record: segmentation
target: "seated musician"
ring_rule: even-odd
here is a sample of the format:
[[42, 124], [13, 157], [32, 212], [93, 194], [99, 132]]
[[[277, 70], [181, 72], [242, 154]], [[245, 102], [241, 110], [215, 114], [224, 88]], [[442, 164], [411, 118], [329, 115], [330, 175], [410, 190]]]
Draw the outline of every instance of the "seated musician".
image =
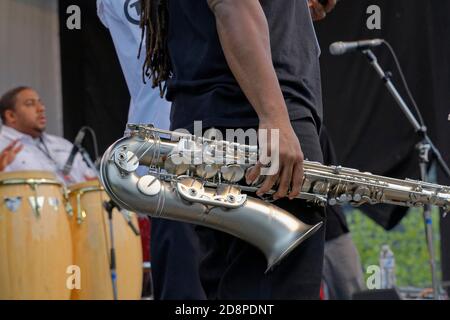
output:
[[[31, 88], [27, 87], [19, 87], [6, 92], [0, 99], [0, 115], [3, 122], [0, 132], [0, 151], [13, 144], [13, 151], [6, 149], [8, 154], [4, 160], [5, 166], [4, 171], [8, 172], [15, 171], [49, 171], [54, 173], [61, 182], [68, 184], [78, 183], [93, 178], [95, 175], [84, 162], [79, 154], [75, 158], [71, 172], [66, 176], [63, 175], [62, 170], [69, 156], [73, 146], [69, 141], [59, 137], [45, 133], [47, 122], [45, 113], [46, 109], [37, 92]], [[14, 152], [14, 158], [10, 153]]]

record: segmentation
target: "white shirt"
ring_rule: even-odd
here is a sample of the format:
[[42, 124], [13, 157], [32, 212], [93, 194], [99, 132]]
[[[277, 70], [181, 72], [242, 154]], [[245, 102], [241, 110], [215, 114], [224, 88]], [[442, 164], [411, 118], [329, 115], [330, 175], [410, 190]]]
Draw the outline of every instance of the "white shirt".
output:
[[161, 129], [169, 129], [170, 121], [170, 103], [164, 99], [160, 98], [160, 92], [158, 88], [154, 89], [151, 88], [151, 81], [147, 79], [147, 84], [143, 84], [142, 69], [145, 58], [145, 46], [143, 47], [140, 59], [137, 59], [141, 37], [141, 30], [139, 26], [140, 12], [140, 0], [97, 0], [97, 7], [98, 15], [103, 24], [108, 28], [111, 34], [127, 84], [131, 97], [128, 119], [128, 123], [141, 124], [152, 124]]
[[34, 138], [5, 125], [2, 125], [0, 133], [0, 150], [2, 150], [8, 145], [15, 140], [19, 140], [24, 147], [17, 155], [12, 163], [5, 168], [5, 172], [20, 171], [46, 171], [53, 172], [57, 177], [59, 181], [68, 185], [85, 181], [88, 177], [94, 177], [93, 171], [89, 169], [82, 159], [81, 155], [77, 154], [71, 171], [68, 177], [63, 177], [62, 170], [69, 156], [73, 146], [71, 143], [63, 138], [44, 133], [41, 138]]

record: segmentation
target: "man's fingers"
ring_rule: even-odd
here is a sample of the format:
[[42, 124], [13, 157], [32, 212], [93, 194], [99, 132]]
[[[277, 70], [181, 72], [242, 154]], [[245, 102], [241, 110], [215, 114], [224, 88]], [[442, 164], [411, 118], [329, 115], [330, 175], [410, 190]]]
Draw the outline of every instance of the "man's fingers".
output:
[[257, 193], [258, 196], [261, 196], [270, 191], [276, 182], [279, 176], [278, 174], [275, 175], [267, 176], [262, 185], [258, 190]]
[[3, 170], [11, 163], [13, 162], [16, 156], [23, 148], [23, 144], [20, 143], [19, 140], [16, 140], [11, 143], [1, 152], [0, 157], [0, 168]]
[[325, 9], [326, 13], [328, 13], [332, 11], [336, 5], [337, 4], [337, 0], [328, 0], [327, 5], [326, 3]]
[[311, 11], [312, 9], [313, 15], [313, 19], [316, 20], [320, 20], [326, 17], [326, 13], [327, 13], [323, 5], [318, 2], [318, 0], [312, 0], [309, 2]]
[[12, 150], [13, 154], [16, 155], [21, 151], [23, 150], [23, 144], [19, 144], [16, 148]]
[[259, 161], [256, 165], [248, 169], [246, 173], [246, 183], [249, 184], [253, 183], [260, 175], [261, 171], [262, 165]]
[[293, 174], [292, 181], [291, 191], [289, 194], [289, 199], [291, 200], [295, 198], [300, 194], [303, 181], [303, 173], [304, 175], [303, 168], [303, 164], [296, 164], [296, 165], [293, 170]]
[[12, 150], [14, 146], [13, 144], [10, 144], [2, 150], [0, 150], [1, 153], [7, 153]]
[[326, 16], [326, 12], [323, 7], [319, 3], [320, 8], [316, 8], [316, 7], [314, 8], [316, 17], [319, 19], [324, 19]]
[[14, 149], [14, 148], [19, 142], [19, 140], [15, 140], [9, 144], [2, 152], [8, 152]]
[[273, 195], [274, 200], [279, 200], [277, 199], [283, 198], [287, 195], [289, 188], [291, 184], [292, 173], [293, 169], [293, 165], [288, 165], [283, 167], [283, 169], [281, 173], [280, 181], [277, 192]]
[[325, 7], [318, 1], [320, 0], [312, 0], [312, 6], [318, 13], [321, 12], [325, 12]]
[[1, 152], [0, 155], [0, 172], [4, 170], [8, 165], [9, 164], [8, 157], [8, 153], [4, 152]]

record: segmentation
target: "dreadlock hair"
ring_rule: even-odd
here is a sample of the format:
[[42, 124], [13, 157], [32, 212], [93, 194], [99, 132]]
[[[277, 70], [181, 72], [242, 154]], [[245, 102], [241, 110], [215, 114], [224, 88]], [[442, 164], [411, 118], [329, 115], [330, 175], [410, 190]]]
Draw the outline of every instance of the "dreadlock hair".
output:
[[168, 5], [169, 0], [141, 0], [141, 15], [140, 26], [142, 30], [141, 41], [139, 49], [139, 57], [141, 53], [144, 41], [145, 39], [145, 51], [146, 55], [143, 67], [143, 81], [146, 82], [146, 78], [151, 79], [153, 88], [159, 87], [162, 98], [167, 90], [166, 82], [172, 74], [172, 67], [168, 51], [167, 41], [168, 33], [168, 22], [169, 18]]

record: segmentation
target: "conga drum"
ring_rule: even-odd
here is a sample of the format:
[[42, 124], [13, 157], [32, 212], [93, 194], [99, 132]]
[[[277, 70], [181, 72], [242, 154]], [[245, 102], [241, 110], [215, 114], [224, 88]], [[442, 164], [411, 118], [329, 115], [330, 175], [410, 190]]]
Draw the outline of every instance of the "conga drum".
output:
[[70, 230], [70, 223], [66, 209], [66, 202], [64, 189], [51, 172], [26, 171], [22, 172], [0, 173], [0, 300], [7, 299], [40, 299], [51, 300], [70, 299], [71, 293], [68, 279], [72, 275], [67, 273], [73, 263], [72, 256], [72, 244]]
[[[74, 258], [74, 263], [81, 268], [81, 289], [72, 291], [72, 299], [79, 300], [109, 300], [114, 298], [110, 267], [111, 257], [110, 251], [111, 247], [108, 212], [104, 209], [103, 203], [110, 200], [97, 180], [70, 186], [69, 198], [74, 212], [71, 223]], [[141, 298], [143, 273], [142, 268], [142, 248], [140, 235], [135, 233], [128, 223], [127, 218], [139, 230], [136, 213], [120, 212], [115, 208], [112, 215], [113, 225], [113, 235], [116, 261], [117, 287], [117, 299], [128, 300], [136, 300]]]

